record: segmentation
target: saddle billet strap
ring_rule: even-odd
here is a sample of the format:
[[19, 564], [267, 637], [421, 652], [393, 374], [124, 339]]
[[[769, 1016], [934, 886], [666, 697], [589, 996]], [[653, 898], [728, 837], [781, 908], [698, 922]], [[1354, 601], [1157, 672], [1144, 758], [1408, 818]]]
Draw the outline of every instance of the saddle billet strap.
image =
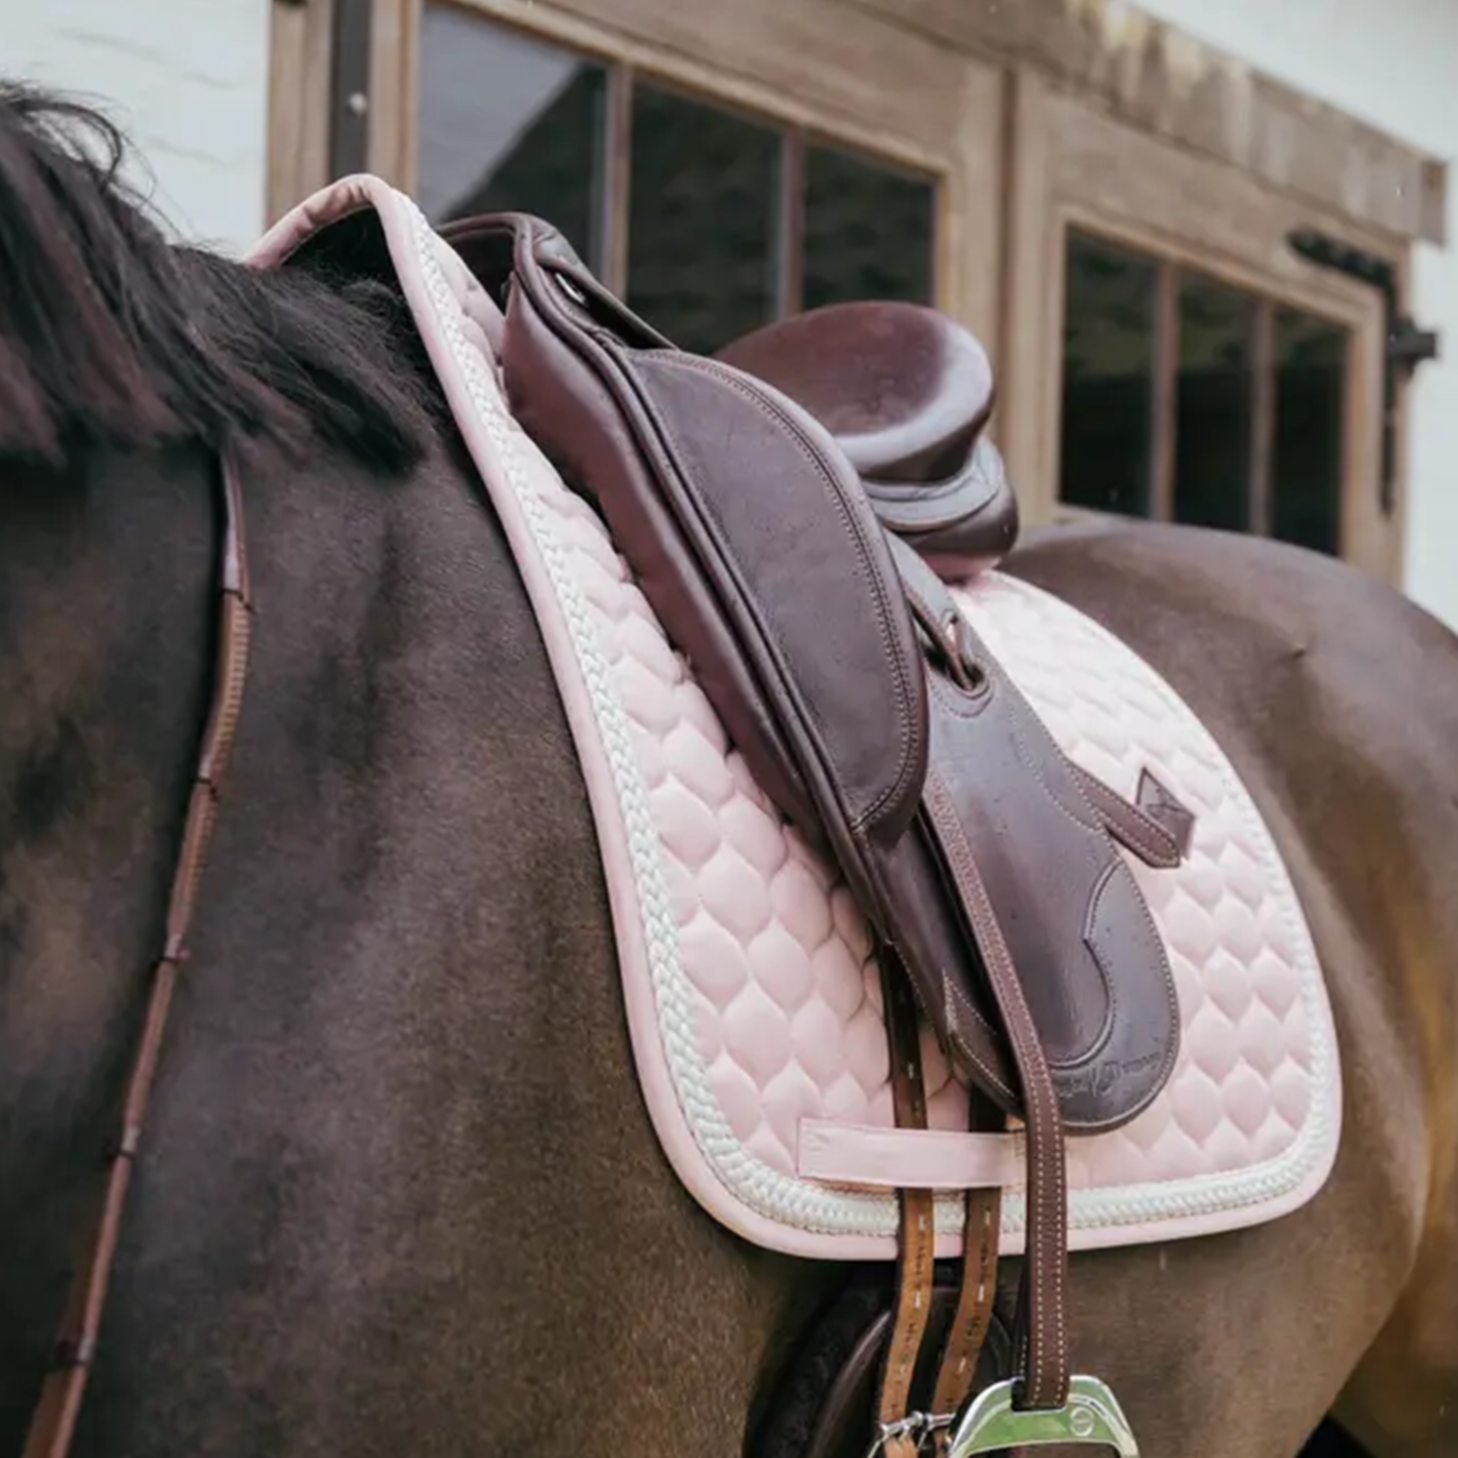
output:
[[22, 1458], [64, 1458], [70, 1446], [99, 1332], [131, 1173], [141, 1142], [147, 1106], [178, 974], [188, 954], [186, 944], [198, 889], [216, 820], [219, 793], [238, 723], [248, 668], [252, 612], [239, 485], [231, 463], [225, 455], [218, 464], [225, 521], [220, 558], [220, 622], [213, 694], [170, 891], [163, 951], [155, 967], [143, 1028], [125, 1094], [120, 1139], [112, 1153], [97, 1224], [87, 1248], [89, 1255], [74, 1278], [51, 1367], [45, 1377]]
[[[990, 1330], [994, 1312], [1002, 1210], [1001, 1187], [967, 1189], [964, 1202], [964, 1246], [956, 1306], [947, 1332], [930, 1410], [934, 1414], [958, 1414], [973, 1393], [980, 1358]], [[974, 1088], [968, 1088], [970, 1129], [989, 1132], [1005, 1127], [1005, 1116]], [[933, 1435], [936, 1458], [944, 1458], [951, 1435], [949, 1428], [938, 1428]]]
[[1108, 833], [1152, 868], [1169, 869], [1177, 867], [1183, 859], [1184, 849], [1174, 833], [1140, 806], [1129, 801], [1077, 764], [1070, 765], [1081, 790], [1100, 817]]
[[[934, 1276], [935, 1233], [933, 1192], [928, 1189], [898, 1189], [899, 1231], [896, 1301], [877, 1403], [880, 1442], [885, 1458], [916, 1458], [921, 1434], [912, 1413], [912, 1389], [930, 1315]], [[927, 1118], [917, 1012], [906, 975], [892, 949], [884, 948], [879, 959], [895, 1123], [899, 1127], [926, 1129]]]
[[[877, 1401], [877, 1443], [888, 1458], [914, 1458], [928, 1432], [933, 1436], [937, 1455], [945, 1454], [953, 1420], [973, 1393], [980, 1357], [993, 1319], [1001, 1216], [1001, 1188], [977, 1189], [967, 1191], [964, 1247], [956, 1306], [946, 1327], [933, 1395], [924, 1412], [913, 1414], [913, 1389], [929, 1325], [934, 1287], [934, 1195], [930, 1189], [898, 1189], [899, 1212], [897, 1290]], [[895, 1121], [898, 1127], [926, 1129], [927, 1120], [918, 1013], [909, 982], [892, 949], [884, 948], [879, 959]], [[972, 1090], [968, 1101], [972, 1129], [999, 1129], [1006, 1122], [995, 1106]]]

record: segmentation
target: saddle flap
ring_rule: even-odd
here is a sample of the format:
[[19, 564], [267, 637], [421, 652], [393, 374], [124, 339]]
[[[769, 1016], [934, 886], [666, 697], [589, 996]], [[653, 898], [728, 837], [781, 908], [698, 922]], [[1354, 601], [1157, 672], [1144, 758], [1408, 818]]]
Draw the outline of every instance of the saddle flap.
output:
[[1051, 1075], [1064, 1125], [1080, 1134], [1119, 1127], [1145, 1108], [1170, 1076], [1179, 1045], [1179, 1013], [1173, 977], [1162, 941], [1127, 863], [1107, 832], [1106, 811], [1090, 799], [1081, 776], [927, 565], [902, 542], [892, 550], [928, 645], [930, 771], [914, 835], [877, 859], [894, 920], [892, 934], [908, 950], [907, 968], [923, 1003], [946, 1037], [953, 1059], [1010, 1113], [1024, 1113], [1001, 1019], [991, 1018], [986, 914], [995, 914]]
[[474, 220], [446, 235], [478, 275], [505, 288], [503, 241], [510, 239], [510, 288], [502, 360], [507, 395], [518, 420], [559, 469], [597, 504], [647, 596], [687, 656], [757, 781], [784, 813], [815, 839], [823, 832], [854, 880], [859, 836], [890, 843], [904, 835], [916, 812], [927, 764], [926, 692], [916, 641], [883, 533], [848, 462], [824, 427], [775, 389], [734, 368], [675, 348], [602, 289], [557, 232], [535, 218], [505, 215]]

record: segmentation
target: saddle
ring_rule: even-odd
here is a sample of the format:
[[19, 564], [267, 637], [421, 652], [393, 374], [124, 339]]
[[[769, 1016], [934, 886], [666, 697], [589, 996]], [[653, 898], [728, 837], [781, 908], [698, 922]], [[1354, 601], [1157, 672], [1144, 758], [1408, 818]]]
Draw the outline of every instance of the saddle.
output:
[[[926, 1127], [916, 1029], [918, 1009], [971, 1089], [982, 1129], [1020, 1119], [1026, 1128], [1029, 1228], [1014, 1344], [1022, 1375], [971, 1403], [951, 1449], [957, 1458], [1051, 1431], [1085, 1442], [1091, 1407], [1118, 1412], [1068, 1371], [1065, 1323], [1066, 1199], [1062, 1135], [1116, 1129], [1143, 1110], [1168, 1080], [1178, 1047], [1178, 1007], [1164, 948], [1116, 841], [1154, 865], [1177, 864], [1182, 846], [1155, 810], [1127, 803], [1072, 765], [958, 609], [944, 579], [996, 563], [1016, 539], [1016, 503], [984, 427], [993, 405], [992, 371], [977, 341], [936, 312], [905, 305], [837, 305], [756, 332], [709, 359], [677, 348], [605, 289], [549, 223], [511, 213], [450, 224], [441, 234], [505, 310], [498, 358], [513, 415], [567, 480], [594, 503], [765, 794], [840, 869], [876, 937], [898, 1124]], [[987, 1266], [996, 1264], [996, 1192], [969, 1192], [963, 1287], [931, 1414], [906, 1412], [930, 1303], [931, 1192], [903, 1190], [898, 1305], [882, 1380], [878, 1450], [906, 1458], [965, 1406], [989, 1316]], [[1042, 1419], [1041, 1429], [1007, 1428], [1017, 1417]]]

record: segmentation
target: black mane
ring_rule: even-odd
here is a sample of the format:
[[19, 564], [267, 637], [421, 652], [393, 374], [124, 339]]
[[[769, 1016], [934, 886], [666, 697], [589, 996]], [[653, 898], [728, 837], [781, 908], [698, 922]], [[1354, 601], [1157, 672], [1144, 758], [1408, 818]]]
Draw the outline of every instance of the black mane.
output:
[[403, 305], [391, 287], [365, 278], [340, 283], [306, 268], [263, 272], [206, 251], [171, 243], [119, 175], [128, 144], [114, 124], [93, 108], [30, 86], [0, 81], [0, 456], [60, 465], [68, 454], [92, 447], [143, 449], [190, 438], [215, 449], [268, 438], [294, 455], [321, 443], [366, 457], [387, 471], [414, 465], [433, 426], [434, 385], [419, 368], [420, 352]]

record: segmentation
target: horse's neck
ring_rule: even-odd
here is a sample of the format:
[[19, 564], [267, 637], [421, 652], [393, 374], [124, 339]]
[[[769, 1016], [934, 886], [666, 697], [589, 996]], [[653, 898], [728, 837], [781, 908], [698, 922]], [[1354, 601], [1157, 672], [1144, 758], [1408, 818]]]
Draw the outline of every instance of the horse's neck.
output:
[[[170, 868], [180, 830], [211, 658], [214, 501], [207, 460], [180, 451], [163, 457], [98, 460], [65, 475], [5, 471], [0, 487], [21, 504], [8, 512], [7, 568], [0, 667], [0, 909], [0, 1108], [22, 1088], [37, 1107], [5, 1127], [36, 1132], [95, 1104], [99, 1080], [117, 1072], [107, 1053], [125, 1024], [158, 939]], [[14, 1174], [13, 1151], [0, 1146], [0, 1164]]]
[[[0, 588], [0, 1062], [0, 1246], [14, 1257], [0, 1264], [0, 1309], [16, 1317], [0, 1326], [0, 1446], [34, 1392], [34, 1359], [53, 1342], [63, 1282], [77, 1265], [120, 1126], [120, 1102], [157, 958], [215, 671], [221, 532], [219, 462], [202, 451], [95, 460], [62, 476], [0, 469], [7, 505], [7, 573]], [[391, 782], [404, 745], [377, 743], [371, 709], [389, 719], [390, 604], [429, 563], [408, 559], [407, 498], [359, 469], [253, 463], [241, 468], [244, 535], [262, 603], [234, 753], [199, 891], [190, 949], [173, 1006], [142, 1150], [153, 1189], [155, 1143], [167, 1142], [175, 1079], [199, 1053], [212, 1061], [215, 1094], [226, 1105], [229, 1077], [212, 1037], [256, 1043], [259, 1030], [229, 1006], [214, 1020], [222, 982], [246, 996], [281, 963], [294, 972], [296, 999], [320, 967], [303, 931], [339, 893], [332, 844], [345, 856], [371, 853], [369, 829], [386, 838], [390, 828], [340, 807]], [[136, 1232], [141, 1214], [131, 1201], [126, 1230]], [[171, 1153], [163, 1166], [190, 1167]]]
[[171, 867], [176, 855], [211, 668], [215, 524], [211, 464], [201, 455], [90, 459], [62, 475], [0, 465], [0, 491], [6, 499], [6, 566], [0, 584], [0, 1165], [0, 1312], [0, 1449], [34, 1393], [36, 1356], [47, 1350], [59, 1318], [59, 1284], [78, 1257], [84, 1221], [98, 1198], [106, 1153], [117, 1137], [117, 1102], [152, 963], [158, 954]]

